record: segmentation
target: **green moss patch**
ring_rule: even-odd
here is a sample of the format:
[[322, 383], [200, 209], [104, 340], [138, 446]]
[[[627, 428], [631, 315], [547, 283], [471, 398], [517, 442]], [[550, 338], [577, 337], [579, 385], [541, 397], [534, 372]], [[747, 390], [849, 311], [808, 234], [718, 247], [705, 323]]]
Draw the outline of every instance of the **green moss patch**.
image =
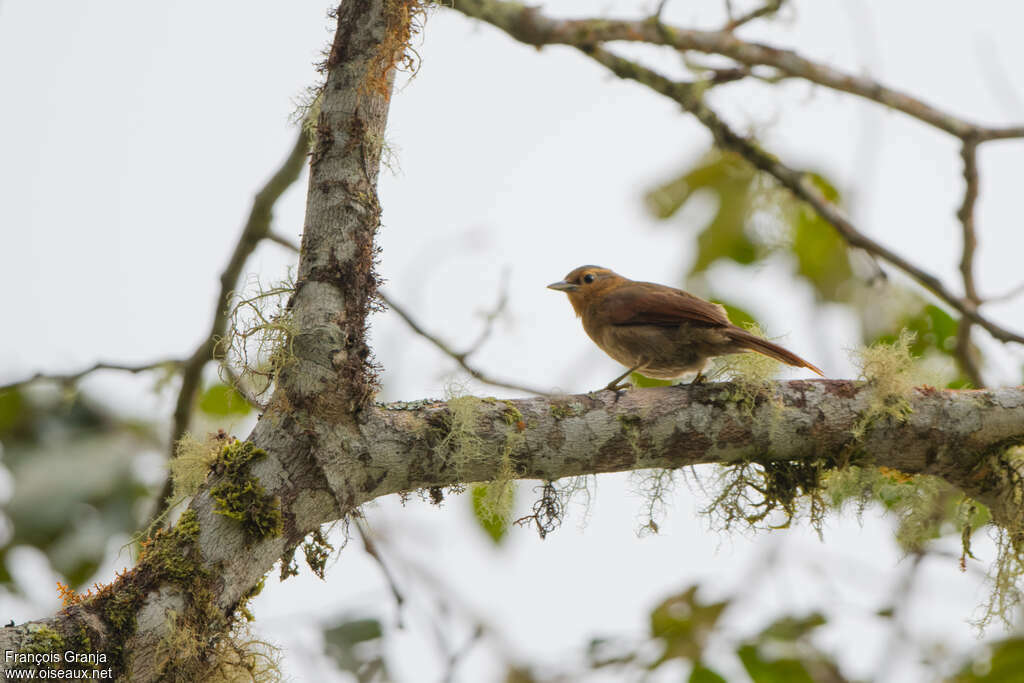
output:
[[283, 530], [283, 522], [279, 498], [269, 495], [257, 479], [250, 474], [251, 463], [266, 456], [266, 452], [250, 442], [241, 442], [236, 440], [222, 448], [214, 464], [214, 471], [222, 476], [222, 481], [213, 487], [210, 492], [215, 502], [215, 512], [239, 522], [243, 527], [250, 542], [267, 537], [279, 536]]

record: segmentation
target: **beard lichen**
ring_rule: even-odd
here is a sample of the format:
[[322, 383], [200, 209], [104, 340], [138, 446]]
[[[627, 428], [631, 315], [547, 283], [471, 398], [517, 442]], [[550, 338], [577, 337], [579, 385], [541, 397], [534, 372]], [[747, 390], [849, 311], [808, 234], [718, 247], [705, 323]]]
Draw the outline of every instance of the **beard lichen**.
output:
[[630, 486], [644, 500], [641, 515], [641, 523], [637, 530], [637, 535], [641, 536], [659, 532], [659, 523], [667, 514], [671, 496], [675, 487], [677, 470], [665, 468], [651, 468], [653, 469], [637, 470], [630, 473]]
[[296, 328], [289, 306], [290, 297], [295, 293], [294, 276], [290, 273], [284, 279], [266, 287], [257, 280], [251, 280], [246, 291], [233, 292], [229, 299], [227, 315], [228, 322], [227, 333], [216, 341], [214, 355], [220, 362], [220, 373], [222, 381], [240, 390], [242, 394], [258, 398], [264, 396], [277, 382], [281, 372], [296, 360], [293, 345]]
[[[712, 379], [722, 378], [727, 381], [726, 394], [727, 401], [735, 404], [748, 417], [753, 416], [754, 410], [760, 402], [776, 399], [775, 385], [773, 381], [782, 365], [779, 361], [759, 353], [749, 351], [715, 358]], [[744, 326], [752, 334], [764, 338], [764, 332], [755, 322]], [[781, 407], [781, 403], [776, 400], [774, 403]]]
[[853, 427], [853, 437], [858, 440], [863, 439], [872, 424], [887, 418], [900, 422], [905, 421], [912, 411], [908, 398], [916, 384], [914, 358], [909, 350], [917, 335], [904, 328], [892, 344], [880, 342], [856, 352], [854, 360], [860, 371], [860, 377], [867, 383], [868, 401], [867, 406]]
[[818, 459], [805, 461], [744, 461], [720, 468], [713, 484], [715, 492], [711, 501], [702, 511], [715, 525], [726, 531], [739, 527], [753, 530], [787, 528], [796, 520], [805, 515], [820, 538], [826, 510], [826, 504], [822, 494], [822, 477], [829, 465], [826, 461]]
[[512, 402], [503, 401], [502, 417], [504, 422], [504, 433], [500, 445], [496, 446], [480, 435], [479, 420], [483, 405], [500, 403], [495, 399], [482, 399], [471, 396], [452, 396], [453, 390], [449, 388], [448, 409], [443, 426], [443, 436], [434, 450], [437, 454], [452, 464], [458, 477], [464, 481], [472, 479], [474, 468], [494, 464], [496, 475], [475, 493], [473, 503], [477, 516], [486, 523], [497, 526], [506, 526], [511, 518], [518, 475], [511, 455], [525, 439], [526, 424], [521, 413]]

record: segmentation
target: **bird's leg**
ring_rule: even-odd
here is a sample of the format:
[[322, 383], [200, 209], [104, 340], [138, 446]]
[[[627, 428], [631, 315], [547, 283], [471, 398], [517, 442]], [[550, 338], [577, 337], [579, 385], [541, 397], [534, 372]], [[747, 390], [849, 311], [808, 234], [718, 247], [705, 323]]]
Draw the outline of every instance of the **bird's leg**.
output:
[[698, 372], [694, 378], [690, 383], [692, 385], [698, 385], [705, 384], [707, 380], [706, 376], [704, 375], [702, 371], [698, 371]]
[[617, 392], [630, 386], [628, 383], [618, 384], [632, 373], [642, 367], [646, 362], [641, 362], [628, 370], [611, 381], [604, 389]]

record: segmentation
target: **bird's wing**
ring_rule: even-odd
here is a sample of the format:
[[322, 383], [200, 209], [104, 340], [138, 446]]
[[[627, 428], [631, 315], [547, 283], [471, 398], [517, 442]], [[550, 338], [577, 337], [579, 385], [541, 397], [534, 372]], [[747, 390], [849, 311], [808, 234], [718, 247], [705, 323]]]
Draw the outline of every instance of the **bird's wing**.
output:
[[676, 326], [683, 322], [687, 322], [711, 326], [729, 326], [730, 322], [720, 306], [680, 290], [656, 285], [644, 286], [645, 282], [619, 288], [607, 295], [603, 303], [611, 324], [620, 326], [639, 325]]

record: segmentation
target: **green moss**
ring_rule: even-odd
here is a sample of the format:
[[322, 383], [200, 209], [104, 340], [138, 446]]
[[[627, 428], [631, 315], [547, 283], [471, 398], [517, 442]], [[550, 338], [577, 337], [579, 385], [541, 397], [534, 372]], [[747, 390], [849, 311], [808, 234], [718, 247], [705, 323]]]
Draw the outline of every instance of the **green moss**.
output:
[[521, 424], [525, 425], [524, 419], [521, 412], [512, 401], [507, 400], [502, 401], [506, 406], [503, 412], [503, 417], [507, 425], [517, 427]]
[[620, 429], [630, 446], [634, 454], [635, 459], [639, 461], [642, 455], [639, 440], [643, 419], [637, 415], [621, 414], [616, 418], [620, 425]]
[[60, 652], [65, 648], [64, 640], [58, 632], [46, 625], [30, 624], [28, 627], [29, 633], [29, 637], [25, 644], [19, 651], [23, 653], [34, 654], [42, 654]]
[[587, 411], [581, 402], [575, 401], [562, 403], [552, 402], [549, 408], [550, 413], [557, 421], [571, 417], [578, 417]]
[[254, 620], [254, 616], [249, 608], [249, 602], [261, 593], [265, 586], [265, 576], [259, 580], [259, 582], [243, 595], [238, 604], [237, 611], [246, 621], [250, 622]]
[[258, 480], [250, 474], [251, 463], [266, 456], [266, 452], [249, 442], [241, 442], [236, 440], [222, 448], [214, 465], [214, 471], [222, 475], [223, 480], [210, 489], [210, 493], [216, 504], [214, 512], [239, 522], [244, 527], [248, 541], [254, 541], [266, 537], [279, 536], [283, 530], [283, 521], [279, 499], [268, 494]]

